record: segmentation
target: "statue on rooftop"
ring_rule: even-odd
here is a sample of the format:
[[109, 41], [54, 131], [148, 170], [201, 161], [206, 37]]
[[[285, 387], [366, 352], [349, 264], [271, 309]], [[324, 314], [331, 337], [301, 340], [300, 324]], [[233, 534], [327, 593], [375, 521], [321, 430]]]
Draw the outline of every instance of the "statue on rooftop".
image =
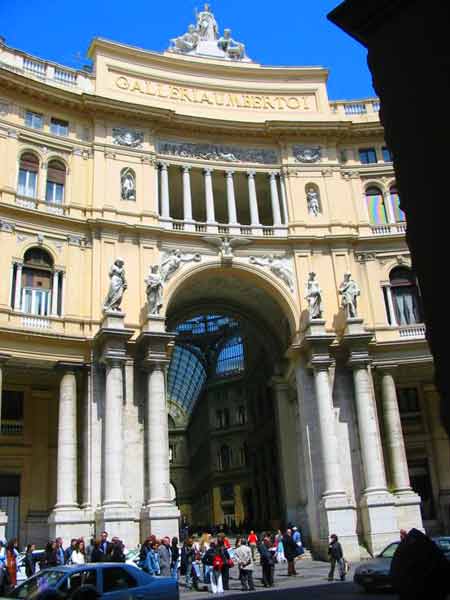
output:
[[210, 10], [209, 4], [204, 4], [204, 10], [198, 13], [197, 14], [197, 30], [201, 41], [213, 41], [217, 40], [218, 36], [218, 25], [216, 20], [213, 14]]
[[245, 57], [245, 46], [241, 43], [234, 40], [231, 36], [231, 29], [224, 29], [224, 35], [219, 39], [218, 44], [219, 48], [223, 50], [231, 59], [241, 59]]
[[171, 45], [171, 50], [175, 52], [190, 52], [196, 49], [198, 44], [199, 39], [199, 35], [197, 30], [195, 26], [191, 24], [188, 28], [188, 32], [176, 38], [171, 39], [172, 47]]

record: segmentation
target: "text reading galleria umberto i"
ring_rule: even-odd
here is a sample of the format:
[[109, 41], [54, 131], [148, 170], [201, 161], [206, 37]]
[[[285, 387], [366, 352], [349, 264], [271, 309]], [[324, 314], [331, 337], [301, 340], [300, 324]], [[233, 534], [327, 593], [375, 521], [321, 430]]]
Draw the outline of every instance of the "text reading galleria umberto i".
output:
[[420, 527], [433, 534], [450, 527], [450, 446], [438, 418], [439, 397], [433, 383], [433, 363], [425, 338], [420, 295], [405, 239], [406, 221], [397, 192], [392, 160], [379, 119], [377, 99], [329, 101], [326, 69], [315, 67], [265, 67], [251, 60], [251, 43], [243, 45], [230, 29], [222, 29], [207, 4], [184, 33], [175, 31], [168, 50], [160, 53], [97, 38], [89, 46], [94, 69], [76, 70], [35, 57], [0, 42], [0, 372], [1, 401], [0, 460], [0, 536], [42, 544], [50, 537], [88, 537], [104, 529], [133, 546], [150, 534], [176, 536], [181, 522], [202, 528], [218, 524], [261, 530], [299, 524], [306, 545], [319, 557], [327, 549], [329, 533], [337, 533], [349, 560], [382, 549], [403, 528]]

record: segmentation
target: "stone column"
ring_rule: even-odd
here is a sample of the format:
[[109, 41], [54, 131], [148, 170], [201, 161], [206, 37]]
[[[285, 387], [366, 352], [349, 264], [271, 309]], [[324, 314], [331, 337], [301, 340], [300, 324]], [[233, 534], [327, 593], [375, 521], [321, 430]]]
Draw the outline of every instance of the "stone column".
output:
[[22, 283], [22, 272], [23, 264], [18, 262], [17, 261], [16, 266], [15, 287], [14, 308], [17, 311], [21, 310]]
[[277, 180], [277, 174], [272, 172], [269, 175], [270, 184], [271, 200], [273, 219], [273, 224], [274, 228], [278, 227], [282, 224], [281, 220], [280, 203], [278, 191]]
[[387, 544], [398, 536], [398, 523], [394, 505], [395, 501], [394, 497], [388, 492], [377, 410], [371, 375], [369, 371], [370, 359], [368, 346], [373, 336], [363, 329], [363, 319], [348, 319], [347, 332], [344, 337], [345, 342], [349, 348], [349, 365], [352, 369], [354, 386], [356, 411], [363, 471], [364, 475], [364, 484], [360, 500], [362, 521], [365, 537], [369, 550], [373, 554], [380, 552]]
[[279, 178], [281, 179], [280, 180], [281, 196], [284, 216], [283, 224], [288, 225], [289, 220], [288, 209], [286, 191], [286, 184], [284, 175]]
[[169, 359], [167, 355], [167, 345], [174, 339], [174, 335], [166, 332], [164, 318], [157, 316], [149, 316], [144, 330], [136, 341], [142, 350], [144, 356], [143, 367], [146, 373], [147, 391], [145, 433], [148, 464], [147, 479], [148, 488], [146, 505], [141, 512], [141, 532], [144, 537], [154, 533], [157, 537], [167, 536], [178, 537], [178, 521], [180, 514], [178, 508], [170, 498], [170, 471], [169, 448], [168, 413], [166, 394], [166, 369], [169, 363]]
[[257, 234], [262, 234], [262, 230], [260, 221], [258, 208], [256, 186], [255, 179], [256, 171], [251, 171], [247, 172], [248, 179], [249, 201], [250, 214], [251, 222], [251, 226]]
[[393, 366], [386, 369], [380, 369], [382, 404], [383, 419], [385, 440], [385, 447], [389, 464], [389, 469], [391, 476], [391, 482], [396, 500], [397, 516], [400, 528], [407, 530], [414, 528], [423, 529], [420, 507], [421, 499], [411, 488], [409, 473], [396, 389], [393, 373]]
[[185, 231], [195, 231], [195, 227], [193, 219], [192, 210], [192, 199], [190, 178], [190, 174], [191, 166], [182, 166], [183, 194], [183, 217], [185, 224]]
[[164, 224], [164, 227], [169, 228], [171, 227], [170, 207], [169, 184], [168, 163], [160, 163], [161, 183], [161, 220]]
[[240, 230], [237, 218], [237, 212], [235, 194], [234, 186], [234, 182], [233, 178], [234, 172], [228, 169], [225, 174], [226, 179], [227, 197], [228, 218], [230, 229], [230, 233], [240, 233]]
[[207, 168], [203, 170], [204, 176], [205, 195], [206, 209], [206, 215], [207, 227], [208, 231], [213, 232], [218, 232], [218, 228], [215, 217], [214, 196], [213, 192], [212, 175], [213, 170], [211, 168]]
[[391, 285], [387, 285], [383, 287], [385, 287], [388, 306], [389, 312], [390, 314], [391, 326], [398, 326], [396, 314], [394, 305]]
[[389, 224], [396, 224], [396, 220], [395, 215], [392, 204], [391, 195], [389, 190], [383, 193], [385, 207], [386, 209], [387, 219]]
[[51, 316], [58, 316], [58, 306], [59, 284], [59, 271], [54, 271], [53, 274], [52, 295], [51, 308]]

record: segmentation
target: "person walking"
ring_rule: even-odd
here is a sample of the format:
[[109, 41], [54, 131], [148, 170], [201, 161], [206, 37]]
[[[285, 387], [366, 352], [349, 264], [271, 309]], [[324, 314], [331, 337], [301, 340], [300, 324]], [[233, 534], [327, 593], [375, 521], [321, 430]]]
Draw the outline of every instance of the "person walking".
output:
[[260, 560], [262, 568], [263, 583], [264, 587], [274, 587], [274, 579], [275, 559], [274, 554], [271, 549], [272, 546], [270, 538], [265, 537], [259, 547], [260, 556]]
[[246, 539], [242, 539], [239, 546], [236, 548], [234, 556], [239, 568], [239, 576], [242, 591], [253, 591], [255, 590], [253, 578], [254, 562], [252, 556], [251, 549], [248, 547]]
[[28, 578], [35, 574], [35, 561], [33, 555], [33, 553], [36, 548], [34, 544], [28, 544], [26, 548], [25, 556], [24, 561], [26, 577]]
[[185, 576], [185, 584], [186, 590], [192, 590], [192, 567], [195, 557], [195, 550], [193, 546], [193, 542], [192, 538], [188, 537], [184, 542], [181, 552], [180, 574]]
[[283, 541], [284, 552], [288, 565], [288, 576], [296, 576], [297, 574], [295, 567], [295, 559], [297, 555], [297, 546], [292, 536], [292, 529], [287, 529], [282, 541]]
[[172, 553], [169, 537], [164, 537], [161, 541], [161, 543], [158, 549], [158, 555], [159, 559], [160, 571], [161, 576], [167, 577], [171, 577]]
[[345, 562], [342, 547], [338, 540], [338, 536], [335, 534], [330, 535], [330, 543], [328, 549], [328, 554], [330, 558], [331, 564], [330, 570], [328, 576], [328, 581], [334, 581], [334, 573], [336, 564], [338, 564], [339, 572], [341, 581], [345, 581]]

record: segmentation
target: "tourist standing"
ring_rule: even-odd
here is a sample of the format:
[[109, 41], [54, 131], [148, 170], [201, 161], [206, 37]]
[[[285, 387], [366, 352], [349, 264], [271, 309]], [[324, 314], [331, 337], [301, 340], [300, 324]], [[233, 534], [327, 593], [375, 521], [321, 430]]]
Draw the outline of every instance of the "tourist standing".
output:
[[263, 583], [264, 587], [274, 587], [274, 579], [275, 559], [273, 551], [271, 549], [272, 544], [270, 538], [265, 537], [259, 547], [260, 557], [261, 562], [263, 579]]
[[255, 561], [258, 539], [254, 531], [252, 530], [251, 530], [247, 540], [251, 551], [253, 561]]
[[35, 544], [28, 544], [26, 548], [25, 556], [24, 561], [26, 577], [28, 578], [35, 574], [35, 561], [33, 556], [33, 552], [35, 549]]
[[80, 539], [77, 543], [71, 555], [70, 560], [71, 564], [76, 565], [81, 565], [86, 563], [85, 549], [85, 545], [84, 540]]
[[281, 564], [282, 563], [286, 562], [286, 559], [284, 551], [283, 540], [283, 535], [280, 529], [278, 531], [275, 537], [276, 556], [277, 562]]
[[297, 546], [293, 539], [291, 529], [287, 529], [285, 534], [283, 537], [283, 542], [284, 552], [288, 565], [288, 576], [293, 576], [297, 575], [295, 567], [295, 559], [297, 555]]
[[100, 550], [104, 553], [104, 557], [103, 561], [106, 561], [108, 556], [109, 556], [111, 548], [111, 544], [108, 540], [108, 532], [104, 531], [101, 533]]
[[334, 581], [334, 573], [336, 564], [338, 564], [339, 572], [341, 581], [345, 581], [345, 562], [342, 547], [338, 540], [338, 536], [335, 534], [330, 535], [330, 542], [328, 550], [328, 554], [330, 558], [331, 564], [330, 570], [328, 576], [329, 581]]
[[304, 549], [303, 547], [301, 535], [297, 527], [294, 526], [292, 529], [293, 535], [292, 533], [292, 537], [297, 547], [297, 556], [302, 556], [304, 553]]
[[105, 556], [101, 548], [101, 539], [96, 539], [93, 544], [93, 549], [92, 549], [90, 562], [95, 563], [103, 562], [105, 560]]
[[160, 571], [161, 576], [169, 577], [171, 576], [172, 554], [170, 543], [170, 538], [164, 537], [161, 541], [161, 543], [158, 549], [158, 555], [159, 559]]
[[52, 541], [49, 541], [46, 546], [44, 554], [41, 565], [41, 568], [55, 567], [57, 565], [56, 542]]
[[222, 572], [224, 566], [223, 551], [223, 544], [220, 548], [218, 544], [215, 550], [215, 554], [213, 558], [212, 564], [212, 568], [210, 580], [211, 590], [213, 594], [223, 594], [224, 590]]
[[188, 537], [184, 542], [181, 552], [180, 574], [185, 576], [185, 586], [187, 590], [191, 590], [192, 586], [192, 567], [195, 557], [195, 550], [193, 547], [193, 542], [192, 538]]
[[178, 544], [178, 540], [177, 536], [172, 538], [171, 549], [172, 556], [171, 559], [171, 571], [172, 577], [178, 580], [178, 571], [179, 567], [180, 553]]
[[4, 595], [4, 587], [6, 576], [6, 550], [4, 544], [2, 540], [0, 540], [0, 595]]
[[230, 568], [234, 566], [227, 548], [225, 545], [224, 540], [219, 533], [217, 547], [217, 552], [221, 554], [222, 559], [221, 578], [222, 578], [223, 590], [229, 590], [229, 574]]
[[64, 552], [65, 556], [64, 558], [65, 560], [65, 564], [69, 564], [72, 553], [74, 550], [78, 541], [75, 537], [71, 541], [70, 546], [66, 548], [65, 553]]
[[234, 556], [239, 568], [239, 577], [241, 584], [242, 591], [252, 591], [255, 589], [254, 585], [253, 576], [254, 564], [251, 551], [247, 544], [246, 540], [242, 539], [238, 548], [236, 548]]
[[14, 539], [6, 545], [6, 567], [8, 578], [10, 588], [14, 588], [17, 584], [17, 564], [16, 559], [18, 554], [17, 547], [17, 540]]
[[57, 566], [61, 566], [65, 565], [66, 562], [65, 557], [65, 552], [63, 546], [63, 540], [61, 537], [57, 537], [55, 541]]

